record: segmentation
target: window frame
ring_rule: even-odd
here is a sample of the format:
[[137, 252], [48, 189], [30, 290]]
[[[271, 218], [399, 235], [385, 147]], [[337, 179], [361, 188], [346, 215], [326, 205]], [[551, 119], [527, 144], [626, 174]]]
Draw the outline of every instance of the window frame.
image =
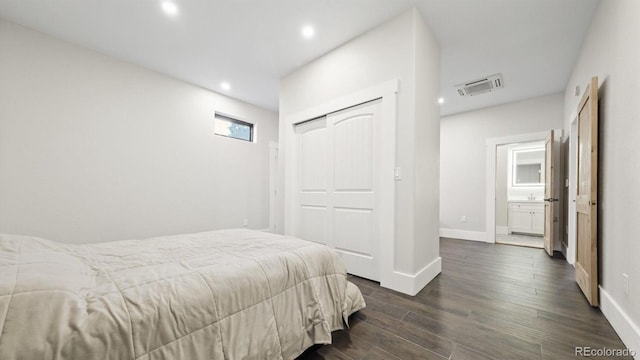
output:
[[214, 117], [214, 122], [218, 120], [222, 120], [230, 122], [236, 124], [249, 127], [249, 139], [222, 134], [218, 133], [215, 128], [215, 122], [214, 125], [214, 135], [220, 136], [233, 139], [254, 143], [255, 141], [255, 124], [246, 121], [240, 120], [236, 118], [219, 112], [215, 112]]

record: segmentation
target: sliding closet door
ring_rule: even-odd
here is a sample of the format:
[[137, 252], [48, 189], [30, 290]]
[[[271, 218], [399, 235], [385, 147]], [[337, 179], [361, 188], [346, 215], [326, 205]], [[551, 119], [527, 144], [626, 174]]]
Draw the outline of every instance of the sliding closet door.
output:
[[328, 149], [328, 134], [326, 116], [296, 126], [299, 177], [298, 182], [298, 204], [296, 214], [297, 221], [296, 235], [303, 239], [331, 246], [329, 239], [331, 225], [330, 218], [328, 185], [330, 179], [327, 149]]
[[376, 150], [380, 135], [380, 101], [373, 101], [330, 114], [323, 118], [306, 122], [296, 126], [299, 179], [296, 233], [300, 238], [325, 244], [335, 249], [346, 265], [348, 273], [379, 281], [379, 262], [378, 255], [379, 245], [376, 208], [377, 169], [376, 165], [379, 155]]
[[334, 248], [345, 262], [349, 271], [356, 275], [379, 281], [378, 250], [375, 204], [376, 198], [376, 130], [378, 126], [380, 101], [351, 108], [329, 115], [327, 119], [333, 140], [332, 159], [333, 176], [332, 183], [333, 238]]

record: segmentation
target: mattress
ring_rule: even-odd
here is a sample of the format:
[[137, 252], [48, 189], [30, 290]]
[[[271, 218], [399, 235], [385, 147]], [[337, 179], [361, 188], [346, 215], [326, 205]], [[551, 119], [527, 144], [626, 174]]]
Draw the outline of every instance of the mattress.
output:
[[0, 359], [292, 359], [314, 344], [331, 343], [331, 331], [346, 328], [349, 315], [365, 306], [361, 293], [347, 278], [345, 268], [333, 250], [322, 245], [290, 237], [242, 229], [82, 245], [64, 244], [28, 236], [0, 235]]

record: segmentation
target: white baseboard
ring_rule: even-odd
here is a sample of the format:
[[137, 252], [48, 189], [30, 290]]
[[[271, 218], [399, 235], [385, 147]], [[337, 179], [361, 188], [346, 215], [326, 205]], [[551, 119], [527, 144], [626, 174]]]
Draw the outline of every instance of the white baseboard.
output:
[[419, 292], [441, 272], [441, 257], [438, 257], [415, 274], [413, 275], [396, 271], [389, 277], [389, 281], [385, 281], [381, 282], [381, 286], [387, 288], [413, 296]]
[[486, 232], [471, 231], [454, 229], [444, 228], [440, 228], [440, 237], [444, 237], [449, 238], [465, 240], [485, 242], [488, 242]]
[[600, 309], [611, 324], [627, 348], [635, 351], [634, 359], [640, 359], [640, 328], [628, 315], [611, 296], [610, 294], [601, 287], [599, 287], [600, 293]]
[[508, 226], [496, 226], [496, 234], [499, 235], [508, 235], [509, 231], [508, 230]]

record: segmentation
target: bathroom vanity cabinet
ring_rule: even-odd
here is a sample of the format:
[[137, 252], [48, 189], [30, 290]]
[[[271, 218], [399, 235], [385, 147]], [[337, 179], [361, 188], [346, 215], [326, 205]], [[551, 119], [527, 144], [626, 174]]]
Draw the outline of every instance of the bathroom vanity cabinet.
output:
[[518, 233], [536, 235], [544, 235], [544, 203], [540, 201], [514, 201], [508, 203], [508, 223], [509, 233]]

